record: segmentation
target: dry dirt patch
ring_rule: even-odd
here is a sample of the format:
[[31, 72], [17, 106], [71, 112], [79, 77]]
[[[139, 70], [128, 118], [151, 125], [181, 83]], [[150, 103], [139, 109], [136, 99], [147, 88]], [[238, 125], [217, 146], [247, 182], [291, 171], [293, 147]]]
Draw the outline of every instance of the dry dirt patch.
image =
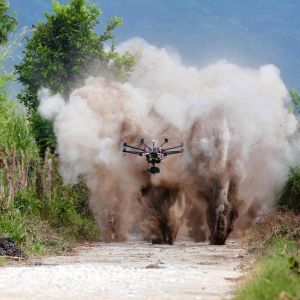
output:
[[84, 299], [192, 299], [220, 299], [229, 298], [236, 283], [242, 272], [242, 258], [244, 251], [238, 242], [228, 241], [226, 246], [212, 246], [204, 243], [176, 242], [174, 246], [164, 246], [132, 241], [127, 243], [98, 244], [78, 248], [73, 256], [61, 256], [30, 260], [26, 265], [1, 268], [0, 277], [0, 299], [38, 300], [67, 299], [77, 300]]

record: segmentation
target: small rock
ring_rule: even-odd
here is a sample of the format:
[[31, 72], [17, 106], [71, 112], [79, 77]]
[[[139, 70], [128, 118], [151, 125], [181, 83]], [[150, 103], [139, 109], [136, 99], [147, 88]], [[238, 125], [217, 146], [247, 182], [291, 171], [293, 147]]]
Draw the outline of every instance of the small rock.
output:
[[13, 239], [9, 237], [3, 237], [5, 238], [0, 238], [0, 256], [5, 256], [16, 257], [25, 258], [28, 256], [19, 248], [21, 247], [18, 247]]
[[159, 264], [153, 263], [148, 265], [147, 264], [146, 269], [156, 269], [165, 268]]
[[163, 262], [159, 259], [157, 259], [156, 264], [164, 264], [164, 262]]

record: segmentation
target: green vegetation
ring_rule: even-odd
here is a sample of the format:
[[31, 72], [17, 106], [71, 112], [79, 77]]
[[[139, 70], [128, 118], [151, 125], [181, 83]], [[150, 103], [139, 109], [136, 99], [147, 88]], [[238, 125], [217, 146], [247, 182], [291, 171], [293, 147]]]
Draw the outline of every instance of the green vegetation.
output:
[[293, 90], [290, 91], [290, 95], [292, 99], [292, 104], [291, 108], [294, 113], [297, 114], [300, 112], [300, 97], [297, 91], [293, 89]]
[[[6, 92], [8, 84], [13, 81], [13, 76], [5, 71], [4, 64], [15, 42], [14, 38], [0, 47], [0, 171], [0, 237], [11, 237], [18, 243], [27, 254], [51, 254], [67, 250], [72, 243], [82, 240], [91, 240], [99, 237], [99, 231], [87, 206], [88, 192], [84, 184], [80, 183], [72, 187], [64, 185], [58, 171], [59, 159], [47, 149], [42, 157], [33, 134], [33, 130], [23, 106], [9, 99]], [[0, 264], [4, 264], [5, 260], [1, 259]]]
[[289, 176], [289, 179], [285, 186], [279, 199], [279, 200], [278, 204], [282, 207], [291, 211], [299, 215], [300, 211], [300, 200], [299, 202], [300, 196], [300, 167], [298, 167], [291, 171], [291, 172]]
[[[281, 193], [279, 198], [277, 211], [263, 218], [251, 232], [249, 239], [249, 251], [258, 256], [257, 260], [252, 271], [246, 280], [242, 284], [235, 299], [240, 300], [254, 299], [261, 300], [289, 300], [300, 299], [300, 200], [300, 166], [290, 171], [289, 179]], [[300, 95], [293, 89], [290, 93], [292, 100], [291, 110], [297, 115], [300, 111]]]
[[278, 212], [263, 218], [252, 232], [249, 241], [249, 248], [252, 253], [254, 252], [258, 257], [253, 269], [247, 279], [242, 284], [235, 299], [240, 300], [254, 299], [258, 300], [287, 299], [299, 299], [300, 291], [300, 217], [288, 212]]
[[[121, 55], [115, 51], [113, 31], [123, 22], [117, 17], [110, 19], [101, 36], [94, 32], [101, 11], [86, 0], [71, 0], [65, 5], [61, 5], [57, 0], [53, 1], [53, 15], [46, 14], [46, 22], [33, 26], [31, 37], [27, 38], [22, 62], [15, 69], [22, 88], [18, 96], [21, 104], [8, 98], [6, 91], [10, 83], [14, 81], [14, 75], [6, 72], [4, 66], [11, 50], [19, 40], [17, 36], [10, 38], [10, 33], [14, 31], [17, 23], [16, 19], [10, 16], [7, 0], [0, 0], [0, 147], [0, 237], [12, 237], [27, 254], [44, 254], [55, 253], [66, 250], [76, 241], [97, 239], [100, 233], [87, 206], [89, 193], [84, 183], [80, 182], [74, 186], [65, 186], [58, 172], [59, 159], [55, 154], [56, 143], [51, 122], [44, 120], [37, 110], [39, 103], [38, 90], [44, 86], [54, 93], [60, 93], [67, 100], [72, 90], [81, 85], [89, 75], [102, 75], [124, 81], [135, 63], [134, 57], [127, 53]], [[104, 45], [111, 44], [111, 48], [106, 51]], [[5, 263], [1, 259], [0, 264]]]
[[[48, 88], [54, 93], [60, 93], [67, 99], [71, 91], [76, 87], [82, 84], [85, 78], [95, 72], [100, 73], [112, 73], [119, 78], [125, 79], [128, 73], [132, 68], [134, 61], [133, 57], [127, 53], [123, 55], [119, 55], [114, 49], [113, 36], [113, 30], [122, 23], [121, 19], [117, 17], [110, 19], [103, 34], [99, 36], [93, 31], [98, 23], [98, 17], [101, 11], [91, 4], [84, 0], [70, 0], [68, 4], [64, 5], [60, 5], [58, 1], [53, 1], [54, 15], [46, 14], [46, 23], [39, 23], [33, 31], [33, 36], [27, 42], [25, 46], [24, 58], [21, 64], [15, 68], [20, 81], [24, 86], [23, 92], [18, 96], [23, 104], [30, 109], [37, 109], [38, 105], [37, 91], [42, 87]], [[111, 41], [112, 45], [109, 51], [104, 51], [104, 43], [107, 43]]]
[[45, 158], [41, 159], [38, 154], [38, 149], [33, 138], [28, 121], [16, 103], [8, 100], [2, 90], [0, 100], [0, 155], [0, 212], [1, 216], [0, 223], [0, 236], [10, 236], [28, 253], [51, 253], [63, 250], [73, 242], [83, 239], [93, 239], [99, 237], [99, 232], [91, 215], [86, 206], [88, 193], [83, 183], [76, 186], [64, 186], [61, 178], [58, 173], [58, 159], [47, 151]]
[[299, 247], [296, 243], [286, 240], [278, 240], [268, 249], [267, 253], [258, 260], [255, 268], [251, 275], [250, 279], [236, 298], [237, 299], [264, 299], [268, 300], [275, 299], [300, 299], [295, 297], [300, 296], [300, 279], [299, 268], [294, 268], [290, 261], [296, 262], [300, 262], [300, 255], [297, 255], [297, 247], [299, 251]]
[[4, 257], [0, 257], [0, 267], [5, 265], [7, 262], [6, 258]]
[[[118, 17], [110, 19], [102, 35], [98, 35], [93, 31], [98, 23], [98, 17], [102, 12], [93, 5], [85, 0], [70, 0], [68, 4], [62, 5], [55, 0], [53, 4], [54, 15], [46, 14], [46, 22], [37, 24], [31, 38], [27, 40], [24, 53], [24, 58], [20, 65], [15, 68], [19, 81], [24, 87], [18, 96], [19, 100], [29, 109], [34, 136], [43, 154], [47, 147], [55, 148], [55, 140], [51, 123], [42, 119], [36, 111], [39, 104], [38, 91], [41, 87], [49, 88], [53, 93], [61, 93], [67, 101], [72, 90], [81, 85], [87, 77], [93, 74], [111, 76], [120, 80], [125, 80], [132, 69], [135, 61], [134, 57], [128, 53], [121, 55], [115, 51], [113, 30], [122, 24], [122, 19]], [[105, 50], [105, 44], [111, 43], [110, 50]]]
[[293, 299], [299, 299], [300, 291], [300, 269], [296, 266], [300, 263], [299, 246], [296, 242], [283, 239], [275, 240], [261, 257], [257, 261], [253, 271], [251, 272], [250, 277], [244, 285], [235, 300], [250, 300], [254, 299], [258, 300]]
[[[37, 94], [40, 87], [46, 87], [54, 93], [61, 93], [66, 100], [73, 89], [83, 83], [87, 76], [95, 74], [125, 80], [135, 61], [134, 57], [127, 53], [121, 55], [115, 52], [113, 30], [123, 22], [117, 17], [110, 19], [102, 35], [98, 36], [94, 31], [101, 11], [85, 0], [71, 0], [64, 6], [57, 1], [53, 1], [53, 15], [46, 14], [46, 22], [37, 24], [25, 46], [24, 59], [16, 68], [16, 73], [23, 88], [18, 96], [21, 104], [8, 99], [6, 90], [14, 78], [13, 74], [5, 72], [4, 64], [19, 37], [9, 38], [11, 32], [15, 31], [17, 20], [9, 15], [8, 1], [0, 0], [0, 147], [0, 237], [10, 236], [18, 243], [27, 254], [46, 253], [56, 253], [67, 249], [73, 243], [85, 239], [91, 240], [99, 237], [99, 230], [87, 206], [89, 193], [84, 183], [80, 182], [74, 186], [65, 186], [58, 172], [59, 160], [55, 153], [56, 144], [52, 124], [41, 117], [37, 110], [39, 103]], [[103, 45], [110, 42], [111, 46], [109, 50], [105, 50]], [[0, 264], [5, 263], [1, 259]]]
[[15, 31], [16, 29], [17, 24], [17, 20], [12, 16], [8, 13], [10, 13], [8, 2], [5, 0], [0, 0], [0, 44], [3, 44], [7, 42], [9, 33]]

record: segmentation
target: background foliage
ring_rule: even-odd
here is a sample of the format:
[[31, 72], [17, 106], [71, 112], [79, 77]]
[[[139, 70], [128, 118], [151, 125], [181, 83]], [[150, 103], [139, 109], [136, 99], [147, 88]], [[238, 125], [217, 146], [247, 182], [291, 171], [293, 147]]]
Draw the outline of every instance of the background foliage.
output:
[[10, 15], [11, 13], [10, 9], [9, 11], [9, 6], [7, 1], [5, 0], [0, 0], [0, 44], [6, 43], [8, 41], [8, 37], [9, 33], [14, 31], [16, 30], [17, 22], [16, 18], [15, 17]]
[[[24, 112], [24, 107], [17, 102], [10, 99], [7, 94], [7, 87], [13, 80], [13, 74], [7, 72], [4, 66], [6, 61], [10, 57], [11, 49], [17, 45], [18, 37], [14, 37], [0, 46], [0, 170], [0, 237], [12, 237], [28, 253], [55, 253], [67, 249], [72, 243], [82, 239], [93, 239], [99, 237], [99, 230], [87, 206], [88, 192], [85, 185], [81, 183], [75, 186], [65, 186], [58, 172], [58, 158], [47, 150], [43, 156], [39, 156], [39, 149], [35, 141], [33, 128], [28, 115]], [[49, 133], [45, 133], [46, 138]]]
[[[42, 119], [37, 112], [39, 102], [37, 94], [39, 89], [43, 87], [50, 89], [54, 93], [61, 93], [67, 101], [72, 90], [81, 85], [89, 75], [98, 75], [111, 76], [124, 81], [134, 65], [134, 57], [127, 53], [120, 55], [115, 51], [113, 30], [122, 24], [122, 19], [118, 17], [109, 19], [102, 35], [98, 35], [94, 32], [101, 11], [85, 0], [70, 0], [67, 5], [62, 5], [57, 0], [53, 2], [53, 15], [46, 13], [46, 22], [37, 24], [33, 30], [32, 37], [26, 41], [23, 61], [16, 68], [19, 82], [24, 86], [17, 98], [29, 109], [34, 134], [42, 153], [49, 147], [55, 149], [55, 140], [51, 123]], [[106, 50], [105, 46], [110, 43], [110, 49]]]
[[296, 214], [300, 214], [300, 167], [296, 168], [290, 172], [288, 181], [285, 186], [279, 199], [278, 203], [280, 206], [293, 212]]

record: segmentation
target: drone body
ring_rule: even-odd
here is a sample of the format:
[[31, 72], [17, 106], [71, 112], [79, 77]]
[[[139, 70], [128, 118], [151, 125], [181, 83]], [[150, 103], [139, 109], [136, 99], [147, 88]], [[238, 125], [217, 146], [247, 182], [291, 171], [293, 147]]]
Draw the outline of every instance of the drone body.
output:
[[[162, 144], [158, 147], [155, 146], [155, 140], [152, 141], [152, 147], [147, 146], [144, 142], [144, 139], [141, 139], [140, 143], [143, 145], [143, 148], [139, 148], [134, 146], [129, 145], [126, 143], [124, 143], [123, 147], [123, 152], [126, 153], [134, 154], [146, 158], [147, 163], [152, 164], [152, 167], [149, 168], [148, 171], [150, 174], [155, 174], [160, 173], [160, 169], [159, 168], [154, 165], [158, 164], [169, 155], [178, 154], [183, 152], [183, 143], [177, 146], [165, 149], [161, 148], [167, 143], [168, 143], [168, 139], [165, 139], [164, 143]], [[174, 150], [174, 149], [178, 149], [179, 150]], [[126, 149], [129, 148], [130, 150]]]

